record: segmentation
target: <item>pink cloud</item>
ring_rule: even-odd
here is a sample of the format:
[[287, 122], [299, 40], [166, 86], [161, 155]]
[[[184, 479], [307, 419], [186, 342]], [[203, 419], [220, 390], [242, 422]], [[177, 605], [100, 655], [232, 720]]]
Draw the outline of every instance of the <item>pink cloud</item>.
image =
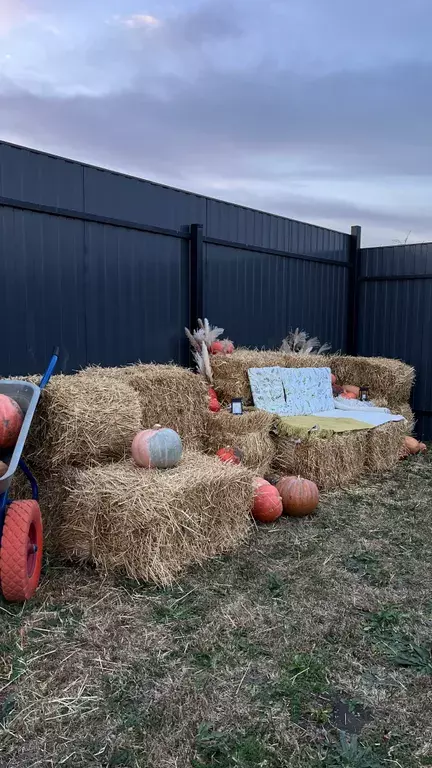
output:
[[1, 0], [0, 7], [0, 34], [5, 35], [12, 29], [30, 16], [30, 12], [28, 6], [21, 0]]

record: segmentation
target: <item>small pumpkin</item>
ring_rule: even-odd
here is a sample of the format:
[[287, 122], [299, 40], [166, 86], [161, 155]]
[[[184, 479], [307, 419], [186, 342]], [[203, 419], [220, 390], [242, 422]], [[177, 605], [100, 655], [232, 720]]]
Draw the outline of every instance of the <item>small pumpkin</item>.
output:
[[234, 351], [234, 346], [233, 342], [228, 339], [224, 339], [226, 340], [222, 340], [222, 342], [224, 349], [224, 353], [229, 355], [233, 353]]
[[24, 418], [24, 414], [16, 401], [4, 394], [0, 394], [0, 447], [3, 449], [10, 448], [14, 446], [19, 435]]
[[358, 399], [354, 393], [345, 391], [342, 391], [342, 392], [340, 396], [345, 399], [350, 400]]
[[407, 435], [404, 439], [403, 449], [404, 448], [407, 455], [417, 455], [420, 451], [420, 445], [419, 441], [415, 438]]
[[224, 349], [224, 345], [222, 341], [214, 341], [211, 345], [209, 350], [211, 354], [224, 354], [225, 350]]
[[343, 385], [343, 391], [347, 393], [354, 394], [355, 398], [359, 398], [360, 396], [360, 388], [356, 386], [352, 385]]
[[152, 429], [144, 430], [137, 433], [134, 438], [132, 444], [132, 456], [135, 463], [139, 466], [145, 468], [167, 468], [176, 466], [180, 460], [182, 455], [182, 442], [178, 433], [171, 429], [157, 426]]
[[217, 451], [217, 455], [220, 460], [224, 463], [232, 463], [237, 465], [241, 463], [241, 459], [242, 457], [240, 451], [234, 448], [230, 447], [225, 447], [227, 448], [222, 448]]
[[220, 411], [221, 410], [221, 406], [218, 400], [217, 394], [213, 388], [209, 388], [208, 390], [209, 398], [209, 410], [215, 413]]
[[311, 514], [317, 507], [319, 500], [319, 494], [318, 489], [315, 483], [309, 480], [300, 477], [288, 476], [282, 478], [276, 486], [281, 496], [284, 510], [288, 515], [299, 517]]
[[276, 487], [272, 485], [262, 478], [254, 478], [254, 497], [252, 513], [253, 517], [258, 521], [265, 523], [276, 521], [282, 514], [283, 508], [281, 497]]
[[9, 467], [5, 462], [1, 461], [0, 462], [0, 477], [3, 477], [7, 472], [9, 468]]

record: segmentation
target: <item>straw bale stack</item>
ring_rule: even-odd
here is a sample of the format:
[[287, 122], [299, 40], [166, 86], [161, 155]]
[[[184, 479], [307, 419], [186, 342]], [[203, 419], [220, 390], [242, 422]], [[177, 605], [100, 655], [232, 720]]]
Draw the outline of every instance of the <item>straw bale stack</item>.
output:
[[232, 399], [242, 398], [245, 405], [253, 405], [252, 395], [248, 377], [248, 369], [254, 367], [284, 366], [284, 353], [273, 351], [264, 351], [238, 348], [232, 355], [212, 355], [211, 362], [215, 389], [221, 403], [230, 403]]
[[30, 432], [25, 454], [29, 461], [42, 469], [51, 470], [67, 465], [84, 466], [123, 458], [130, 453], [130, 447], [134, 436], [141, 427], [141, 408], [138, 396], [133, 389], [121, 380], [104, 376], [94, 377], [63, 376], [59, 375], [52, 378], [41, 396]]
[[206, 558], [232, 550], [245, 540], [252, 528], [250, 514], [253, 496], [252, 473], [244, 467], [222, 464], [219, 460], [194, 451], [187, 451], [178, 467], [167, 470], [144, 470], [127, 461], [81, 469], [66, 467], [61, 473], [60, 487], [67, 490], [59, 513], [51, 505], [45, 511], [51, 541], [57, 553], [68, 559], [92, 563], [100, 570], [125, 574], [132, 578], [148, 580], [162, 585], [169, 584], [189, 565], [202, 563]]
[[339, 355], [308, 355], [288, 354], [280, 352], [239, 349], [230, 356], [219, 355], [212, 357], [212, 366], [214, 377], [215, 388], [222, 402], [229, 403], [233, 398], [241, 397], [246, 405], [253, 405], [247, 370], [252, 367], [265, 367], [276, 366], [292, 368], [305, 367], [329, 367], [341, 383], [369, 387], [371, 399], [384, 398], [392, 409], [409, 402], [410, 394], [414, 379], [414, 369], [402, 361], [376, 357], [370, 358]]
[[406, 420], [398, 422], [391, 422], [376, 428], [366, 431], [367, 440], [365, 458], [365, 469], [372, 472], [385, 472], [395, 467], [398, 463], [401, 457], [401, 453], [404, 437], [409, 432]]
[[331, 369], [341, 384], [352, 384], [358, 386], [368, 386], [370, 399], [384, 398], [392, 409], [409, 402], [411, 390], [414, 382], [414, 368], [398, 360], [376, 357], [354, 357], [339, 355], [334, 355], [331, 359]]
[[214, 454], [221, 448], [228, 447], [236, 448], [241, 452], [243, 464], [261, 476], [265, 475], [269, 470], [275, 454], [275, 445], [270, 433], [275, 421], [274, 416], [264, 411], [253, 409], [244, 410], [243, 415], [232, 415], [227, 409], [217, 413], [207, 413], [207, 452]]
[[307, 438], [301, 439], [294, 435], [290, 437], [288, 434], [278, 435], [275, 439], [276, 454], [273, 464], [274, 472], [281, 475], [299, 475], [316, 483], [321, 490], [327, 490], [345, 487], [359, 480], [364, 472], [367, 441], [366, 437], [367, 431], [360, 431], [335, 434], [329, 437], [320, 437], [319, 432], [310, 434]]
[[202, 378], [189, 370], [173, 364], [166, 365], [144, 364], [138, 364], [117, 368], [100, 368], [96, 366], [87, 368], [79, 373], [79, 378], [86, 377], [98, 378], [106, 376], [113, 379], [119, 379], [134, 389], [138, 396], [141, 408], [141, 420], [144, 428], [150, 428], [157, 424], [173, 429], [178, 432], [185, 446], [194, 449], [202, 449], [205, 441], [205, 418], [208, 407], [207, 387]]

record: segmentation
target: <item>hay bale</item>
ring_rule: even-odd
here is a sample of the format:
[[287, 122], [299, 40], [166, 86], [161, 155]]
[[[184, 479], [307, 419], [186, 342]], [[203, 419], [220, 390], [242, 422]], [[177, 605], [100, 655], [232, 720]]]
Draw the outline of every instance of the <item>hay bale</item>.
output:
[[141, 407], [136, 393], [124, 382], [108, 377], [61, 376], [54, 376], [42, 393], [31, 429], [25, 455], [34, 465], [43, 469], [53, 469], [67, 465], [84, 466], [122, 458], [129, 454], [133, 437], [141, 427]]
[[404, 437], [407, 433], [407, 423], [402, 422], [391, 422], [367, 431], [366, 435], [367, 439], [365, 459], [365, 469], [372, 472], [385, 472], [395, 467], [398, 463], [401, 457], [401, 451]]
[[79, 373], [80, 378], [85, 376], [94, 377], [107, 377], [121, 380], [133, 388], [137, 394], [141, 405], [143, 428], [151, 428], [157, 423], [175, 430], [180, 434], [185, 447], [199, 450], [204, 446], [205, 432], [205, 418], [208, 408], [208, 388], [202, 378], [189, 370], [173, 364], [165, 365], [139, 364], [118, 368], [109, 368], [89, 367]]
[[404, 427], [404, 435], [411, 435], [414, 433], [416, 422], [415, 416], [410, 405], [408, 404], [402, 404], [397, 407], [397, 409], [393, 410], [393, 413], [404, 416], [405, 420]]
[[324, 355], [308, 355], [292, 354], [284, 353], [284, 367], [291, 368], [314, 368], [331, 367], [331, 357]]
[[143, 579], [163, 585], [171, 583], [187, 565], [201, 563], [209, 557], [235, 549], [246, 537], [251, 529], [250, 512], [253, 497], [252, 474], [243, 467], [222, 464], [219, 460], [192, 451], [186, 452], [179, 466], [168, 470], [144, 470], [134, 466], [132, 462], [123, 462], [80, 470], [67, 468], [62, 474], [68, 493], [56, 526], [57, 551], [69, 559], [90, 562], [103, 572], [119, 572], [137, 579]]
[[283, 366], [285, 355], [280, 352], [238, 348], [231, 356], [217, 355], [212, 356], [211, 361], [215, 389], [221, 402], [227, 404], [236, 398], [242, 398], [245, 405], [254, 405], [248, 377], [248, 369], [254, 367]]
[[318, 433], [312, 433], [305, 439], [301, 439], [295, 436], [290, 437], [286, 434], [275, 436], [276, 453], [273, 465], [274, 472], [280, 475], [299, 475], [316, 483], [321, 490], [328, 490], [345, 487], [359, 480], [364, 472], [365, 464], [367, 430], [355, 432], [340, 433], [327, 437], [320, 437]]
[[274, 416], [264, 411], [253, 409], [244, 411], [242, 416], [232, 415], [229, 411], [223, 410], [218, 413], [208, 413], [206, 418], [207, 422], [207, 444], [206, 448], [208, 452], [214, 454], [221, 448], [229, 446], [241, 450], [243, 464], [261, 476], [269, 471], [275, 452], [274, 442], [270, 434], [275, 421]]
[[330, 358], [326, 356], [289, 354], [280, 351], [258, 350], [239, 348], [230, 356], [216, 355], [211, 358], [215, 389], [221, 402], [226, 404], [235, 398], [242, 398], [245, 405], [254, 405], [248, 377], [248, 369], [254, 367], [258, 368], [276, 366], [292, 368], [309, 367], [330, 367]]
[[[404, 417], [405, 421], [403, 425], [405, 435], [410, 435], [414, 432], [416, 421], [415, 416], [410, 405], [407, 403], [390, 408], [391, 412], [396, 415], [401, 415]], [[374, 398], [374, 404], [380, 407], [389, 407], [389, 404], [386, 398]]]
[[352, 384], [358, 386], [369, 386], [370, 399], [385, 398], [390, 407], [396, 407], [409, 401], [415, 373], [414, 368], [398, 360], [376, 357], [369, 358], [365, 357], [354, 357], [339, 355], [334, 355], [331, 359], [331, 369], [341, 384]]

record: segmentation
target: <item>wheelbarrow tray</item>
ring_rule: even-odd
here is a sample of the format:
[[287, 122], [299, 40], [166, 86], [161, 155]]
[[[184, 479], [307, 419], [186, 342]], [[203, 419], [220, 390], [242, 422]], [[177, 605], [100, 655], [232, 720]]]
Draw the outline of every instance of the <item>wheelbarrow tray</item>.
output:
[[39, 401], [41, 391], [40, 387], [30, 382], [10, 380], [0, 380], [0, 394], [4, 394], [17, 402], [24, 414], [24, 418], [22, 426], [11, 457], [8, 461], [9, 465], [8, 470], [3, 477], [0, 478], [0, 494], [4, 493], [8, 490], [20, 460], [38, 401]]

